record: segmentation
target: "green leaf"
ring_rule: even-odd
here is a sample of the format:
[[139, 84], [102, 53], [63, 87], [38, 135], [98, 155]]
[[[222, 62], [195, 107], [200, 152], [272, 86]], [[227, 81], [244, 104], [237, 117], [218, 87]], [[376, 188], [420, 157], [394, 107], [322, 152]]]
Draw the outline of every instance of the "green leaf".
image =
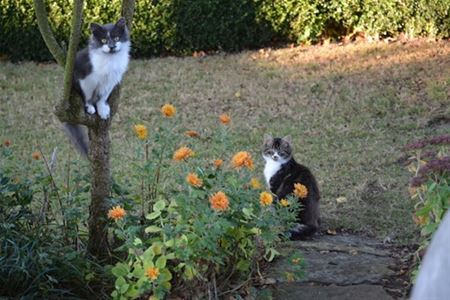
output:
[[146, 250], [145, 251], [142, 256], [144, 261], [149, 261], [153, 260], [153, 259], [155, 255], [155, 253], [152, 247], [151, 247]]
[[256, 216], [253, 213], [253, 212], [251, 208], [244, 207], [242, 210], [242, 211], [247, 218], [250, 218]]
[[135, 278], [141, 278], [144, 274], [144, 269], [139, 265], [137, 267], [136, 265], [133, 271], [132, 274]]
[[170, 239], [165, 242], [165, 246], [169, 248], [174, 246], [175, 242], [174, 239]]
[[172, 279], [172, 275], [170, 271], [167, 268], [163, 269], [160, 273], [160, 279], [162, 282], [169, 281]]
[[156, 261], [155, 266], [160, 269], [163, 269], [166, 265], [167, 260], [165, 256], [160, 256]]
[[264, 256], [267, 261], [271, 262], [274, 258], [276, 256], [280, 255], [280, 253], [273, 248], [268, 248], [270, 249], [267, 249], [265, 254]]
[[163, 210], [166, 206], [166, 204], [164, 200], [160, 200], [156, 202], [153, 206], [153, 210], [155, 211], [159, 211]]
[[242, 271], [243, 271], [243, 272], [248, 270], [250, 266], [250, 262], [246, 260], [240, 260], [237, 264], [236, 266], [237, 270]]
[[136, 237], [133, 243], [134, 246], [139, 246], [143, 244], [141, 239], [137, 238]]
[[145, 228], [145, 233], [153, 233], [160, 232], [162, 229], [156, 226], [152, 225]]
[[117, 277], [126, 276], [129, 272], [130, 270], [128, 265], [123, 263], [117, 263], [112, 269], [112, 273]]
[[185, 266], [184, 274], [188, 280], [192, 280], [194, 276], [194, 269], [190, 266]]
[[155, 211], [146, 215], [146, 219], [151, 220], [158, 218], [161, 214], [161, 211], [157, 210], [158, 211]]
[[115, 286], [116, 290], [120, 290], [118, 291], [122, 293], [121, 290], [122, 292], [122, 286], [127, 286], [127, 289], [129, 285], [127, 284], [125, 279], [123, 278], [125, 277], [118, 277], [115, 282]]

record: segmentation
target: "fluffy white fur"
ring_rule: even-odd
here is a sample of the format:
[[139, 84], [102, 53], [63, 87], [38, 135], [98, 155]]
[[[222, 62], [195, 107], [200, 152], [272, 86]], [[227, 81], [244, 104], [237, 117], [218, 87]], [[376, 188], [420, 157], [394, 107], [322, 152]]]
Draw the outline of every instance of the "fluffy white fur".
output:
[[[117, 42], [116, 45], [117, 52], [113, 53], [109, 53], [109, 47], [103, 47], [96, 49], [90, 49], [89, 55], [92, 66], [92, 72], [85, 78], [80, 81], [80, 86], [86, 99], [92, 99], [92, 103], [96, 103], [98, 114], [102, 119], [108, 119], [110, 115], [110, 108], [107, 102], [108, 97], [115, 86], [121, 81], [124, 74], [126, 72], [129, 61], [129, 56], [130, 42], [125, 42], [123, 43]], [[86, 109], [89, 114], [93, 114], [97, 111], [92, 104], [86, 103]]]
[[276, 152], [271, 156], [263, 155], [263, 159], [264, 158], [266, 162], [264, 170], [264, 175], [267, 185], [270, 190], [270, 180], [280, 169], [283, 164], [287, 162], [287, 160], [282, 159]]

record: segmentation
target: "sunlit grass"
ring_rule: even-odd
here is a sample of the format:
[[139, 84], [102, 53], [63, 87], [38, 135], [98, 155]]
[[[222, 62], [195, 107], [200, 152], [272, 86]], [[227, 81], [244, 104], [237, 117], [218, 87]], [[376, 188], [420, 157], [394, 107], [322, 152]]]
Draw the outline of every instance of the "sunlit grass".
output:
[[[113, 171], [118, 180], [126, 180], [130, 167], [127, 159], [135, 156], [128, 144], [134, 138], [133, 125], [139, 123], [147, 126], [151, 137], [154, 121], [163, 103], [170, 103], [177, 107], [177, 117], [182, 119], [183, 129], [197, 131], [203, 139], [208, 137], [220, 114], [227, 113], [232, 117], [231, 125], [239, 134], [234, 143], [253, 152], [256, 169], [262, 176], [263, 160], [258, 157], [265, 131], [280, 136], [290, 134], [293, 138], [297, 160], [311, 168], [318, 178], [322, 192], [323, 227], [341, 228], [359, 231], [377, 236], [394, 235], [399, 242], [415, 240], [415, 229], [411, 214], [414, 206], [407, 194], [409, 175], [402, 165], [397, 162], [402, 156], [401, 147], [408, 142], [427, 134], [448, 132], [450, 124], [428, 125], [434, 118], [450, 115], [450, 46], [448, 42], [432, 42], [420, 40], [408, 43], [385, 43], [337, 45], [254, 51], [231, 55], [221, 54], [215, 56], [178, 58], [174, 57], [132, 61], [123, 86], [119, 112], [115, 117], [111, 134], [113, 144], [112, 159]], [[60, 129], [60, 123], [53, 114], [53, 107], [61, 96], [62, 70], [54, 64], [37, 64], [30, 62], [15, 65], [4, 61], [0, 65], [0, 139], [10, 139], [20, 150], [19, 157], [29, 160], [38, 142], [48, 156], [58, 146], [59, 161], [78, 158]], [[345, 197], [346, 201], [338, 204], [337, 197]]]

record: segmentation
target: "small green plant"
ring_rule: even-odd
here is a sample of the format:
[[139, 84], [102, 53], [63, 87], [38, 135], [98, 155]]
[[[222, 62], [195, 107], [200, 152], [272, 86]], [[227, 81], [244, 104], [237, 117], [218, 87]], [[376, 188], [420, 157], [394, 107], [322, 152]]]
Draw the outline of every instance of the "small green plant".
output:
[[[161, 299], [168, 293], [205, 297], [209, 293], [217, 298], [232, 293], [230, 286], [237, 283], [243, 286], [252, 282], [253, 278], [259, 274], [259, 265], [263, 260], [272, 261], [278, 254], [275, 246], [294, 222], [299, 208], [297, 200], [290, 198], [275, 203], [273, 197], [269, 192], [261, 191], [261, 183], [254, 177], [252, 156], [248, 151], [233, 152], [234, 147], [229, 142], [230, 128], [230, 116], [221, 115], [219, 128], [207, 137], [202, 137], [195, 131], [187, 131], [184, 138], [179, 141], [179, 130], [176, 125], [175, 108], [166, 104], [162, 110], [164, 117], [160, 126], [149, 135], [146, 127], [140, 123], [134, 127], [137, 136], [141, 141], [142, 155], [138, 155], [137, 171], [142, 181], [142, 193], [133, 197], [139, 205], [126, 211], [121, 206], [110, 209], [109, 217], [115, 221], [114, 232], [124, 243], [118, 247], [118, 253], [126, 253], [126, 257], [111, 269], [116, 278], [114, 291], [112, 295], [114, 299], [131, 299], [150, 295], [155, 299]], [[290, 276], [298, 275], [303, 268], [301, 263]]]
[[[86, 179], [82, 172], [73, 169], [67, 173], [71, 180], [67, 180], [67, 185], [56, 184], [53, 171], [56, 160], [56, 154], [48, 161], [40, 150], [32, 153], [27, 161], [21, 161], [16, 156], [17, 149], [11, 140], [5, 140], [0, 148], [0, 295], [17, 298], [51, 298], [60, 299], [72, 295], [89, 298], [96, 294], [96, 297], [102, 297], [89, 287], [94, 282], [98, 283], [105, 279], [103, 268], [94, 261], [85, 256], [83, 245], [85, 241], [83, 225], [83, 206], [86, 194]], [[72, 166], [70, 161], [67, 166]]]
[[450, 135], [443, 135], [424, 139], [408, 145], [404, 148], [409, 152], [413, 151], [414, 155], [409, 160], [408, 168], [414, 175], [411, 181], [410, 190], [411, 198], [416, 201], [415, 211], [412, 217], [421, 230], [422, 241], [418, 253], [427, 247], [433, 234], [437, 229], [446, 212], [450, 206]]

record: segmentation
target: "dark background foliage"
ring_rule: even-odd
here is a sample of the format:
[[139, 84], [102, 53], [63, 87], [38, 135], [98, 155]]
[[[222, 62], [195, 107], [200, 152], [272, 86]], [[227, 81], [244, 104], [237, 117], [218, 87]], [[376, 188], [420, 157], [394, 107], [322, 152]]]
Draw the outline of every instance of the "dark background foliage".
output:
[[[141, 0], [137, 2], [133, 35], [133, 54], [136, 58], [171, 54], [182, 55], [201, 50], [213, 50], [236, 51], [267, 46], [279, 43], [314, 43], [324, 39], [338, 40], [344, 36], [351, 37], [363, 33], [376, 38], [394, 36], [403, 33], [410, 37], [425, 36], [440, 38], [450, 37], [450, 0], [287, 0], [283, 1], [263, 0]], [[0, 54], [14, 60], [47, 60], [51, 59], [38, 30], [31, 0], [0, 0]], [[119, 16], [120, 0], [94, 0], [86, 1], [84, 13], [83, 46], [89, 35], [87, 24], [91, 22], [106, 23], [116, 20]], [[71, 1], [63, 0], [46, 1], [51, 22], [57, 38], [63, 45], [68, 39], [70, 28]]]

